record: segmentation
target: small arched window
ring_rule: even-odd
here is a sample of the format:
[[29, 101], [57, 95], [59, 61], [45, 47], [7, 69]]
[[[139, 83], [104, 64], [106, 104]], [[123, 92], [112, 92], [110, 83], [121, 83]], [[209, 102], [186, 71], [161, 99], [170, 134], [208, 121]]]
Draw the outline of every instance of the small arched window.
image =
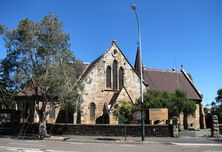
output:
[[90, 108], [89, 106], [90, 113], [90, 117], [91, 121], [93, 119], [95, 119], [95, 112], [96, 106], [94, 102], [90, 103]]
[[117, 62], [115, 59], [113, 62], [113, 89], [117, 89]]
[[107, 66], [106, 73], [106, 86], [107, 88], [111, 88], [111, 67], [109, 66]]
[[120, 66], [119, 73], [119, 89], [123, 89], [122, 88], [124, 85], [124, 69], [121, 67]]

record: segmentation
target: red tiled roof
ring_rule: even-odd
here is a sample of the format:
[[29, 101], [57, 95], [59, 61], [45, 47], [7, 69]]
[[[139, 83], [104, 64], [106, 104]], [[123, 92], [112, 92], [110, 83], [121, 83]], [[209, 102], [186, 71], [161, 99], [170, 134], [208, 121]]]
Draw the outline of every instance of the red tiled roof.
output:
[[89, 64], [84, 64], [85, 69], [86, 68], [81, 77], [83, 78], [89, 73], [96, 63], [100, 61], [100, 59], [104, 56], [102, 55], [100, 56], [91, 63]]
[[189, 99], [196, 100], [201, 100], [201, 95], [198, 91], [193, 84], [186, 75], [186, 74], [182, 69], [180, 72], [163, 70], [156, 69], [144, 68], [144, 83], [149, 86], [150, 89], [154, 89], [162, 91], [168, 91], [172, 92], [178, 89], [184, 90], [187, 94], [187, 98]]
[[[36, 90], [35, 92], [34, 87], [32, 87], [30, 83], [27, 83], [27, 85], [15, 95], [18, 97], [29, 97], [37, 95], [36, 94]], [[37, 91], [38, 96], [41, 96], [42, 95], [40, 87], [39, 88], [38, 86]]]

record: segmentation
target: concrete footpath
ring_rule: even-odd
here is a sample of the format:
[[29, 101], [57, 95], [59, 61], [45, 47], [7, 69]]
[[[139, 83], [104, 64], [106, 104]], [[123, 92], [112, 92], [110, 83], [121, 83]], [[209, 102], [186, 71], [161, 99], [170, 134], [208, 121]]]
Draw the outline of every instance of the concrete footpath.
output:
[[[212, 145], [217, 144], [221, 144], [222, 146], [222, 138], [216, 138], [210, 137], [210, 130], [208, 129], [203, 129], [205, 130], [195, 131], [186, 131], [180, 132], [180, 137], [176, 138], [172, 137], [145, 137], [145, 141], [141, 143], [141, 137], [121, 137], [111, 136], [113, 137], [105, 136], [85, 136], [71, 135], [51, 136], [49, 138], [45, 138], [44, 140], [55, 141], [65, 141], [72, 142], [91, 143], [126, 143], [132, 144], [130, 143], [138, 144], [145, 143], [150, 144], [148, 143], [167, 144], [197, 144], [195, 145], [201, 144]], [[22, 137], [16, 136], [1, 136], [1, 138], [8, 138], [29, 139], [33, 140], [37, 139], [36, 136], [28, 136], [29, 138], [25, 136], [20, 136]]]
[[[135, 143], [133, 144], [137, 143], [140, 144], [141, 142], [141, 137], [126, 137], [126, 140], [125, 137], [115, 137], [97, 136], [51, 136], [51, 137], [44, 140], [60, 140], [72, 142], [78, 142], [97, 143]], [[150, 143], [172, 144], [176, 143], [199, 144], [222, 144], [222, 143], [221, 139], [220, 142], [217, 138], [207, 137], [195, 137], [183, 136], [178, 138], [168, 137], [146, 137], [144, 142], [143, 143]]]
[[[143, 143], [152, 143], [171, 144], [177, 143], [186, 144], [222, 144], [222, 139], [221, 139], [210, 137], [210, 130], [208, 129], [202, 129], [204, 130], [196, 131], [186, 131], [180, 132], [180, 137], [176, 138], [172, 137], [145, 137], [145, 139]], [[141, 141], [141, 137], [117, 137], [97, 136], [82, 136], [70, 135], [72, 136], [67, 135], [65, 136], [52, 136], [45, 140], [61, 140], [73, 142], [84, 142], [99, 143], [97, 142], [106, 143], [142, 143]]]

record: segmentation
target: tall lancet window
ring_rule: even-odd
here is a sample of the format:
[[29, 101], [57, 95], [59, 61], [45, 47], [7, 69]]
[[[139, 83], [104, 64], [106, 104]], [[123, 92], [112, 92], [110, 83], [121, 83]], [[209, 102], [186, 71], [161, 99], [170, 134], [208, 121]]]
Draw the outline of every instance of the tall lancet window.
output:
[[117, 84], [118, 86], [117, 81], [117, 62], [115, 59], [113, 62], [113, 89], [117, 89]]
[[93, 102], [91, 103], [90, 104], [90, 108], [89, 106], [90, 112], [90, 118], [91, 120], [95, 119], [95, 112], [96, 106], [94, 102]]
[[111, 67], [109, 66], [107, 66], [106, 73], [106, 86], [107, 88], [111, 88]]
[[123, 89], [122, 88], [124, 85], [124, 69], [121, 67], [120, 66], [119, 73], [119, 89]]

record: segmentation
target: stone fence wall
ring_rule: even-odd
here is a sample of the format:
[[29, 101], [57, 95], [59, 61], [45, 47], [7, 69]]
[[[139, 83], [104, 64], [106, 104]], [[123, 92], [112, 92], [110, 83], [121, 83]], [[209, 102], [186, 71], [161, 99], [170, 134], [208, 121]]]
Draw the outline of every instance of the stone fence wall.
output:
[[[141, 136], [141, 126], [139, 125], [110, 125], [100, 124], [96, 125], [66, 124], [68, 125], [62, 124], [47, 124], [47, 126], [48, 134], [55, 135], [74, 135], [101, 136], [125, 136], [126, 133], [126, 136]], [[145, 125], [145, 136], [150, 137], [155, 137], [153, 136], [160, 137], [172, 137], [173, 133], [173, 129], [172, 125]], [[19, 124], [12, 126], [8, 124], [10, 127], [9, 128], [4, 130], [4, 132], [0, 132], [0, 134], [15, 134], [13, 135], [20, 134], [28, 134], [26, 135], [33, 134], [37, 134], [38, 132], [38, 125], [37, 123], [33, 123], [29, 124], [25, 123], [26, 124]]]
[[222, 124], [219, 124], [219, 134], [222, 135]]
[[[141, 136], [141, 125], [94, 125], [76, 125], [70, 124], [72, 125], [56, 124], [49, 124], [47, 129], [50, 134], [60, 135], [64, 134], [69, 135], [80, 135], [99, 136], [124, 136], [125, 134], [128, 136]], [[167, 137], [171, 137], [172, 135], [172, 126], [170, 125], [145, 125], [145, 136]]]

